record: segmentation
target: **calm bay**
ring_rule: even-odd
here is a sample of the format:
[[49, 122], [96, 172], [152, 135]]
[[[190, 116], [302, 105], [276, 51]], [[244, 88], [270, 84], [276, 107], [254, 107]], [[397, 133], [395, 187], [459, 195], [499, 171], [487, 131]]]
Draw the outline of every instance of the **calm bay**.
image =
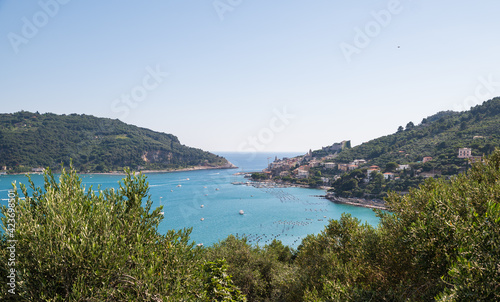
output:
[[[214, 152], [224, 157], [240, 168], [236, 169], [209, 170], [163, 173], [147, 173], [151, 198], [155, 206], [162, 205], [165, 217], [159, 227], [160, 234], [172, 229], [193, 228], [191, 239], [198, 243], [210, 245], [219, 241], [231, 234], [238, 236], [247, 236], [252, 244], [264, 245], [269, 243], [275, 238], [296, 249], [303, 238], [309, 234], [316, 234], [323, 230], [329, 219], [339, 219], [342, 213], [348, 213], [364, 222], [376, 226], [379, 220], [371, 209], [333, 203], [316, 196], [326, 194], [323, 190], [300, 188], [295, 187], [279, 188], [258, 187], [232, 184], [248, 181], [241, 175], [233, 175], [237, 172], [249, 172], [263, 170], [276, 156], [280, 158], [298, 155], [293, 153], [256, 153], [252, 154], [238, 153]], [[91, 186], [95, 189], [100, 185], [101, 189], [118, 188], [118, 183], [123, 177], [122, 175], [100, 174], [81, 174], [82, 182], [87, 188]], [[0, 175], [0, 197], [2, 205], [6, 205], [9, 190], [13, 181], [26, 184], [28, 179], [23, 175]], [[43, 185], [43, 175], [30, 175], [36, 185]], [[241, 209], [245, 214], [240, 214]]]

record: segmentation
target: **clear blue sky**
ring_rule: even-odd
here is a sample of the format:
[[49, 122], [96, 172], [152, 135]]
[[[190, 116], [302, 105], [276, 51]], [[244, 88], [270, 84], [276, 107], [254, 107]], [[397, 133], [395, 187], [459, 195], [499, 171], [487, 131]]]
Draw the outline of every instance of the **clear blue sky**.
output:
[[176, 0], [110, 1], [45, 0], [37, 1], [0, 0], [0, 112], [7, 113], [21, 110], [59, 113], [84, 113], [101, 117], [118, 118], [127, 123], [177, 135], [183, 144], [211, 151], [306, 151], [349, 138], [354, 145], [397, 131], [398, 126], [413, 121], [416, 125], [425, 117], [442, 110], [463, 110], [500, 94], [500, 41], [498, 37], [500, 0], [466, 1], [419, 1], [259, 0], [209, 0], [187, 1]]

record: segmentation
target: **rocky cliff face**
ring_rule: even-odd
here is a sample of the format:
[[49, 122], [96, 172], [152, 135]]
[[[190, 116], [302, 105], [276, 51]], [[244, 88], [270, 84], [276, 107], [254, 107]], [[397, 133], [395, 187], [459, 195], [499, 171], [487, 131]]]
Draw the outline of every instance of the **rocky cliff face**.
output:
[[144, 161], [146, 163], [171, 163], [173, 156], [172, 152], [168, 152], [160, 150], [156, 150], [154, 151], [143, 151], [143, 153], [141, 157]]

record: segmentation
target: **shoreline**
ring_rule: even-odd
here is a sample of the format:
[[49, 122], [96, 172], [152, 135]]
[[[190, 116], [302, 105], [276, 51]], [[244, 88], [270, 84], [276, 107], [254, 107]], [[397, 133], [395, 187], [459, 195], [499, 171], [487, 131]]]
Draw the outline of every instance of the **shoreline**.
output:
[[335, 203], [350, 205], [357, 206], [374, 209], [384, 210], [388, 210], [388, 209], [385, 205], [385, 201], [381, 200], [382, 201], [364, 199], [362, 198], [348, 198], [333, 196], [333, 194], [327, 194], [324, 198], [329, 200]]
[[[153, 170], [145, 170], [137, 171], [137, 172], [146, 174], [149, 173], [165, 173], [184, 172], [191, 171], [206, 170], [210, 170], [231, 169], [235, 169], [239, 168], [237, 167], [232, 164], [231, 165], [221, 166], [222, 167], [202, 166], [195, 166], [187, 168], [173, 169]], [[96, 173], [90, 173], [93, 174], [98, 174]], [[103, 173], [106, 174], [110, 174], [108, 173]]]
[[252, 180], [251, 185], [255, 187], [298, 187], [310, 189], [317, 189], [324, 190], [326, 195], [320, 195], [318, 196], [328, 200], [335, 203], [355, 206], [373, 209], [388, 210], [388, 209], [385, 205], [385, 201], [381, 200], [371, 200], [360, 198], [346, 198], [334, 196], [333, 194], [327, 192], [328, 188], [326, 187], [312, 188], [307, 185], [296, 184], [284, 183], [280, 183], [270, 180], [260, 181]]
[[[195, 166], [186, 168], [172, 169], [150, 170], [144, 170], [136, 171], [130, 170], [134, 173], [142, 173], [146, 174], [155, 173], [165, 173], [182, 172], [203, 170], [207, 170], [230, 169], [235, 169], [239, 168], [231, 163], [228, 165], [216, 167], [212, 166]], [[122, 171], [112, 171], [110, 172], [88, 172], [82, 173], [78, 172], [77, 174], [82, 175], [126, 175], [126, 173]], [[3, 176], [16, 175], [43, 175], [44, 172], [20, 172], [18, 173], [14, 173], [0, 174], [0, 176], [5, 175]], [[59, 173], [62, 171], [51, 171], [54, 173]]]

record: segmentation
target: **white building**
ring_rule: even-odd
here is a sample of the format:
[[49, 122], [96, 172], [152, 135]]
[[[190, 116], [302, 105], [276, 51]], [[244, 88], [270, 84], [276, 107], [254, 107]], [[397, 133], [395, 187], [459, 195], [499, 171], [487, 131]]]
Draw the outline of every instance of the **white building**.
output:
[[362, 159], [357, 159], [353, 161], [352, 164], [360, 166], [358, 165], [361, 165], [366, 164], [366, 160]]
[[320, 163], [317, 161], [314, 160], [310, 162], [309, 165], [311, 167], [318, 167]]
[[383, 174], [385, 179], [387, 180], [389, 179], [393, 179], [394, 177], [394, 173], [388, 172], [387, 172]]
[[337, 164], [332, 162], [326, 162], [325, 164], [324, 162], [324, 167], [328, 169], [335, 169], [337, 166]]
[[472, 156], [471, 152], [471, 148], [459, 148], [458, 157], [459, 158], [468, 158]]
[[372, 173], [380, 172], [380, 169], [377, 167], [378, 168], [374, 168], [377, 166], [375, 166], [370, 167], [367, 171], [367, 175], [366, 180], [369, 181], [371, 179]]
[[395, 170], [401, 171], [405, 170], [409, 170], [410, 168], [411, 167], [407, 164], [405, 165], [399, 165], [399, 167]]
[[330, 181], [330, 179], [326, 177], [321, 177], [321, 179], [324, 184], [328, 184]]
[[298, 169], [297, 179], [298, 178], [308, 178], [309, 176], [309, 172], [306, 170]]

